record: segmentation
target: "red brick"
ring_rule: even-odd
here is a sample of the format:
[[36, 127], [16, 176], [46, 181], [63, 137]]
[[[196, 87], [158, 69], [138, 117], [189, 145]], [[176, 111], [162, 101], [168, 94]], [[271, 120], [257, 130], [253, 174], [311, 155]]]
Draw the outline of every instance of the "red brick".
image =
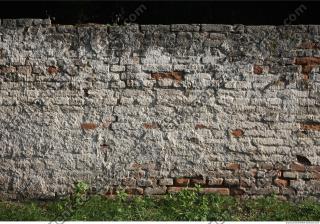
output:
[[82, 123], [81, 126], [82, 129], [89, 130], [96, 129], [97, 127], [98, 126], [94, 123]]
[[262, 74], [263, 72], [263, 68], [262, 67], [258, 65], [254, 65], [253, 70], [254, 74]]
[[231, 170], [239, 170], [240, 168], [240, 164], [236, 163], [230, 163], [226, 164], [226, 169]]
[[183, 190], [186, 190], [195, 191], [195, 188], [181, 187], [168, 187], [167, 192], [170, 193], [177, 193]]
[[112, 187], [108, 189], [105, 193], [106, 196], [111, 195], [115, 195], [116, 193], [116, 192], [115, 188]]
[[176, 178], [175, 181], [175, 185], [180, 186], [185, 186], [189, 185], [190, 181], [190, 179], [188, 178]]
[[284, 187], [288, 186], [289, 183], [288, 180], [276, 178], [274, 181], [274, 184], [279, 187]]
[[295, 59], [294, 64], [303, 66], [302, 67], [302, 74], [304, 75], [303, 79], [309, 79], [309, 74], [311, 71], [315, 66], [320, 64], [320, 57], [300, 57]]
[[50, 68], [49, 66], [47, 70], [48, 72], [48, 73], [52, 75], [53, 74], [59, 73], [58, 72], [58, 68], [54, 66], [50, 66]]
[[179, 71], [173, 71], [171, 72], [154, 73], [151, 74], [151, 76], [152, 78], [157, 80], [166, 79], [171, 79], [175, 80], [179, 82], [183, 80], [184, 76], [183, 78], [183, 73]]
[[238, 138], [244, 135], [244, 131], [240, 129], [236, 129], [231, 132], [231, 133], [234, 137]]
[[144, 126], [144, 128], [149, 129], [154, 129], [158, 128], [158, 124], [154, 123], [145, 123]]
[[293, 171], [304, 172], [305, 170], [305, 166], [302, 164], [295, 162], [291, 164], [290, 167], [291, 171]]
[[230, 191], [229, 188], [203, 188], [202, 187], [201, 192], [205, 194], [209, 194], [214, 193], [222, 195], [230, 195]]
[[195, 129], [204, 129], [208, 127], [202, 124], [196, 124]]
[[305, 130], [320, 131], [320, 123], [316, 122], [312, 123], [313, 122], [309, 122], [307, 123], [300, 123], [300, 127]]
[[319, 49], [319, 47], [317, 43], [312, 42], [308, 41], [308, 42], [301, 43], [298, 47], [298, 48], [303, 49]]

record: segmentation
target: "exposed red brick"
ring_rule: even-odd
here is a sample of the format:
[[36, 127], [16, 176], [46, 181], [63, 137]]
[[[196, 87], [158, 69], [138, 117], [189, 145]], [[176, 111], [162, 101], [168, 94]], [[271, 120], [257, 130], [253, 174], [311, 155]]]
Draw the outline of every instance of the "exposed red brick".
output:
[[195, 129], [204, 129], [208, 127], [202, 124], [196, 124]]
[[230, 163], [226, 164], [226, 169], [231, 170], [239, 170], [240, 168], [240, 164], [234, 163]]
[[116, 191], [114, 187], [112, 187], [108, 189], [105, 193], [106, 196], [112, 195], [116, 194]]
[[303, 66], [302, 67], [303, 80], [304, 79], [306, 80], [309, 79], [309, 74], [311, 71], [315, 66], [320, 64], [320, 57], [300, 57], [295, 59], [294, 64]]
[[310, 41], [306, 42], [305, 42], [299, 45], [298, 48], [303, 49], [320, 49], [318, 44]]
[[262, 67], [258, 65], [254, 65], [253, 70], [254, 74], [262, 74], [263, 72], [263, 68]]
[[183, 73], [179, 71], [173, 71], [171, 72], [164, 72], [152, 73], [151, 76], [152, 78], [157, 80], [166, 79], [171, 79], [179, 82], [183, 80], [184, 78]]
[[308, 130], [316, 131], [320, 131], [320, 123], [318, 122], [308, 122], [306, 123], [300, 123], [300, 125], [301, 129]]
[[187, 190], [194, 191], [195, 189], [196, 188], [181, 187], [168, 187], [167, 190], [168, 193], [177, 193], [183, 190]]
[[274, 184], [279, 187], [284, 187], [288, 186], [289, 182], [288, 180], [276, 178], [274, 181]]
[[54, 74], [58, 73], [58, 68], [54, 66], [49, 66], [47, 70], [49, 74]]
[[290, 165], [290, 169], [293, 171], [304, 172], [305, 170], [305, 166], [304, 165], [300, 163], [295, 162]]
[[175, 185], [180, 186], [186, 186], [190, 183], [190, 179], [188, 178], [179, 178], [175, 179]]
[[89, 130], [96, 129], [97, 127], [98, 126], [94, 123], [82, 123], [81, 126], [82, 129]]
[[234, 137], [238, 138], [244, 135], [244, 131], [240, 129], [236, 129], [231, 132], [231, 133]]
[[203, 188], [202, 187], [201, 192], [205, 194], [209, 194], [214, 193], [222, 195], [230, 195], [230, 191], [229, 188]]
[[154, 129], [158, 128], [158, 124], [154, 123], [145, 123], [144, 126], [144, 128], [149, 129]]

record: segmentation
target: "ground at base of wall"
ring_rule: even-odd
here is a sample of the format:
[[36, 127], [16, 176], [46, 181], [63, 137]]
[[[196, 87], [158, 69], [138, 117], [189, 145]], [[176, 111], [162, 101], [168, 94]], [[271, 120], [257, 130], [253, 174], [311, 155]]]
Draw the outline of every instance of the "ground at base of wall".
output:
[[129, 197], [126, 193], [122, 192], [112, 199], [96, 195], [88, 197], [84, 194], [76, 194], [68, 199], [46, 202], [42, 201], [16, 202], [10, 202], [4, 201], [0, 202], [0, 220], [15, 220], [33, 221], [46, 220], [64, 220], [100, 221], [132, 220], [177, 221], [184, 220], [195, 221], [218, 220], [250, 221], [257, 220], [265, 221], [278, 220], [286, 221], [290, 220], [311, 221], [315, 221], [320, 219], [320, 203], [312, 199], [305, 200], [295, 203], [288, 201], [284, 201], [274, 196], [270, 196], [253, 199], [241, 199], [233, 197], [214, 194], [210, 194], [204, 195], [199, 192], [185, 190], [176, 194], [163, 196], [161, 198], [144, 196], [134, 197]]

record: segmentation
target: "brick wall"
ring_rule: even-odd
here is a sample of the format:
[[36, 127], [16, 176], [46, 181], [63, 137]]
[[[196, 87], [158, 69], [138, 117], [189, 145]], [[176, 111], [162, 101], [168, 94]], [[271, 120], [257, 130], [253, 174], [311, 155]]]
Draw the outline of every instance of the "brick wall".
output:
[[320, 195], [320, 75], [319, 71], [320, 57], [319, 26], [294, 26], [190, 25], [142, 25], [116, 26], [87, 24], [75, 26], [71, 25], [52, 25], [49, 20], [22, 19], [18, 20], [2, 20], [0, 30], [0, 198], [50, 198], [72, 192], [75, 181], [87, 181], [93, 190], [105, 194], [114, 194], [116, 189], [123, 188], [129, 193], [151, 195], [177, 191], [200, 184], [204, 193], [215, 192], [228, 195], [256, 196], [274, 193], [280, 196], [296, 198]]

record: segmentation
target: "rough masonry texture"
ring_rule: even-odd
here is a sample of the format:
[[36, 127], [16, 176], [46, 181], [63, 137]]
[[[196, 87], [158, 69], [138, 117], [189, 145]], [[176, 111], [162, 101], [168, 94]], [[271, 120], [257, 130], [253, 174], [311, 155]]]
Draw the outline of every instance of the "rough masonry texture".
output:
[[320, 197], [320, 26], [309, 25], [289, 26], [197, 25], [141, 25], [115, 26], [91, 24], [77, 25], [61, 25], [51, 24], [50, 20], [29, 19], [11, 20], [2, 19], [0, 29], [0, 121], [0, 197], [12, 199], [27, 198], [47, 199], [72, 193], [76, 182], [83, 181], [89, 183], [92, 191], [108, 195], [115, 194], [117, 189], [125, 189], [128, 193], [151, 195], [178, 192], [182, 189], [200, 185], [203, 193], [215, 193], [253, 197], [273, 193], [286, 198], [299, 198], [311, 196]]

